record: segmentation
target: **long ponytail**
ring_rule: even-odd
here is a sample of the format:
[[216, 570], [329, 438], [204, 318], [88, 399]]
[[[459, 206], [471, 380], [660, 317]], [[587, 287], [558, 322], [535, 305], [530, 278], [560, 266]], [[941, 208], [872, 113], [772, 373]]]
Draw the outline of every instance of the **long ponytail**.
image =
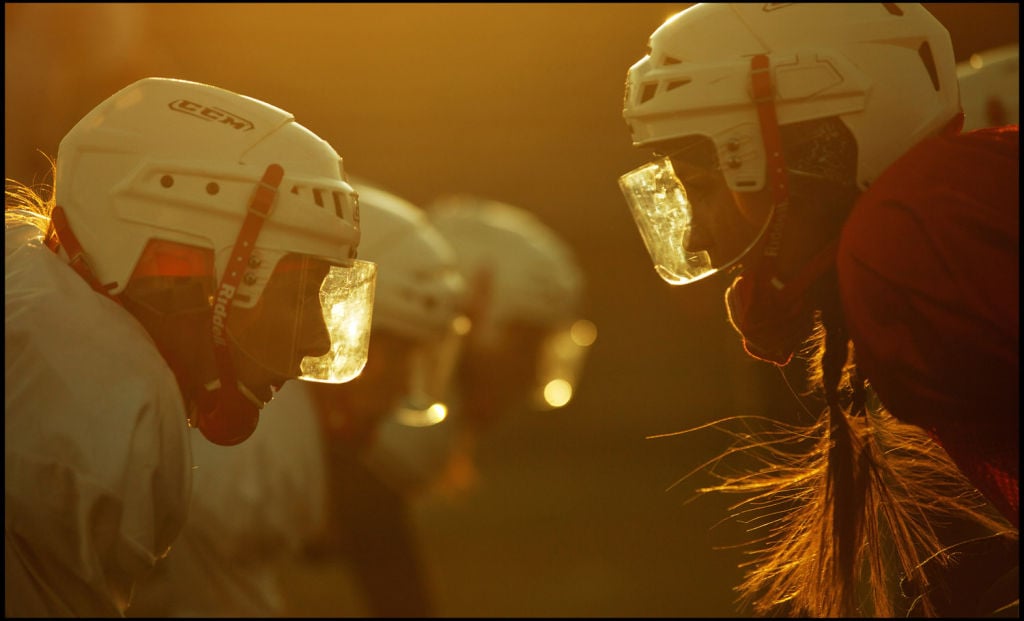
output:
[[[920, 428], [897, 421], [878, 403], [871, 403], [872, 393], [858, 371], [835, 290], [834, 276], [822, 281], [815, 332], [806, 351], [810, 389], [825, 402], [814, 423], [804, 427], [768, 420], [776, 429], [731, 434], [739, 440], [726, 454], [741, 452], [754, 456], [763, 465], [753, 473], [721, 477], [721, 483], [699, 491], [745, 494], [746, 498], [733, 506], [733, 517], [748, 525], [750, 532], [768, 532], [747, 544], [753, 558], [738, 589], [740, 604], [752, 607], [757, 614], [823, 617], [852, 616], [892, 616], [910, 611], [932, 617], [937, 611], [931, 600], [927, 567], [953, 563], [956, 545], [946, 546], [934, 525], [961, 519], [991, 534], [1016, 537], [1016, 531], [982, 499], [941, 448]], [[911, 602], [900, 593], [901, 582], [915, 584], [918, 596]]]

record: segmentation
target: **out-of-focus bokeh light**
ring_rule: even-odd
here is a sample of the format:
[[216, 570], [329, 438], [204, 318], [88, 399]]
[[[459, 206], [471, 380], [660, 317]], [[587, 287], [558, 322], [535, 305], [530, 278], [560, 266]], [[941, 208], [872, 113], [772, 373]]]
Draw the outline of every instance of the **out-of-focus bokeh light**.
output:
[[545, 401], [552, 407], [557, 408], [566, 405], [571, 399], [573, 393], [573, 389], [570, 383], [563, 379], [556, 379], [548, 382], [543, 391]]
[[452, 326], [455, 333], [460, 336], [466, 335], [470, 332], [472, 325], [471, 319], [464, 315], [460, 315], [453, 320]]
[[423, 410], [404, 408], [398, 410], [396, 414], [396, 418], [401, 424], [412, 427], [426, 427], [434, 425], [444, 421], [447, 417], [447, 407], [442, 403], [438, 402]]
[[591, 320], [581, 319], [574, 322], [570, 329], [570, 336], [574, 343], [581, 347], [588, 347], [594, 343], [597, 337], [597, 327]]

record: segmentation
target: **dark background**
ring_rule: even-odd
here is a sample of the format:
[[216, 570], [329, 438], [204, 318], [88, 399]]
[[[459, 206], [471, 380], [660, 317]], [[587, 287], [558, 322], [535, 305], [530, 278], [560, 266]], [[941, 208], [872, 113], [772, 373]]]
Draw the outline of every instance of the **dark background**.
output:
[[[723, 548], [741, 535], [734, 524], [719, 525], [730, 499], [694, 496], [695, 482], [667, 490], [677, 478], [723, 449], [726, 440], [711, 431], [664, 439], [644, 439], [742, 412], [795, 411], [778, 374], [746, 361], [724, 319], [721, 280], [673, 289], [656, 276], [616, 184], [618, 176], [643, 162], [647, 154], [633, 149], [620, 114], [626, 69], [645, 53], [648, 34], [687, 4], [6, 4], [5, 9], [5, 175], [26, 182], [43, 179], [48, 163], [35, 149], [54, 156], [63, 133], [102, 99], [136, 78], [154, 74], [206, 82], [274, 103], [335, 146], [353, 174], [378, 182], [421, 206], [445, 191], [469, 191], [527, 208], [553, 227], [576, 251], [589, 283], [588, 313], [600, 330], [580, 391], [570, 406], [554, 413], [516, 416], [486, 440], [481, 457], [481, 486], [457, 501], [430, 500], [417, 507], [418, 525], [442, 616], [734, 616], [732, 587], [739, 579], [740, 552]], [[950, 30], [958, 60], [989, 47], [1018, 41], [1018, 4], [925, 4]], [[292, 573], [289, 586], [295, 614], [362, 615], [342, 572]]]

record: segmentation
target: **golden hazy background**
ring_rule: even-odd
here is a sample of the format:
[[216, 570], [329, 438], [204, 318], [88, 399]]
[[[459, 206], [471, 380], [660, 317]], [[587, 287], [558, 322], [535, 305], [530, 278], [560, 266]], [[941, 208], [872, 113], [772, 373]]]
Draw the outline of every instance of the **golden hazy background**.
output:
[[[620, 111], [626, 70], [645, 53], [648, 34], [687, 3], [462, 4], [398, 3], [343, 4], [299, 3], [5, 4], [5, 175], [26, 182], [43, 179], [49, 165], [36, 149], [55, 157], [60, 138], [95, 104], [137, 78], [153, 75], [207, 82], [278, 105], [337, 148], [351, 174], [374, 181], [422, 206], [441, 193], [465, 190], [529, 209], [563, 236], [575, 250], [588, 280], [587, 313], [600, 329], [578, 394], [566, 408], [552, 413], [518, 415], [506, 421], [481, 447], [481, 487], [458, 501], [427, 500], [416, 508], [417, 525], [440, 616], [736, 616], [732, 588], [740, 578], [741, 552], [725, 548], [742, 534], [733, 523], [719, 525], [732, 498], [694, 497], [695, 482], [668, 489], [675, 480], [725, 448], [727, 439], [712, 432], [662, 439], [645, 439], [737, 413], [797, 412], [778, 372], [747, 362], [723, 315], [721, 279], [674, 289], [657, 278], [616, 184], [618, 176], [644, 162], [646, 154], [632, 148]], [[958, 60], [989, 47], [1018, 41], [1018, 4], [938, 3], [925, 5], [950, 29]], [[364, 615], [343, 570], [291, 573], [289, 590], [295, 615]]]

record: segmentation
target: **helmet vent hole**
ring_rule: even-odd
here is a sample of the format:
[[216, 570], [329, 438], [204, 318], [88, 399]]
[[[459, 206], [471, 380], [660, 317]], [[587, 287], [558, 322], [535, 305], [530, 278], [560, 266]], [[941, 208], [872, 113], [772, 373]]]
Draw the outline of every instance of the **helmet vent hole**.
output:
[[666, 86], [666, 90], [670, 91], [676, 88], [689, 84], [692, 80], [688, 78], [681, 80], [676, 80], [668, 82]]
[[219, 193], [219, 185], [215, 182], [211, 182], [206, 185], [206, 192], [211, 195], [215, 195]]
[[939, 91], [940, 87], [936, 65], [930, 47], [929, 43], [926, 41], [921, 44], [918, 51], [920, 56], [931, 79], [935, 91]]
[[171, 175], [163, 175], [160, 180], [160, 184], [165, 188], [169, 188], [173, 186], [174, 180]]
[[312, 190], [314, 201], [318, 207], [324, 207], [323, 199], [323, 195], [322, 197], [323, 191], [320, 189], [315, 188]]
[[653, 98], [656, 92], [657, 88], [657, 84], [648, 84], [644, 86], [643, 91], [641, 95], [641, 103], [646, 102]]
[[344, 203], [345, 203], [343, 194], [339, 192], [332, 192], [333, 201], [336, 214], [339, 218], [343, 219], [345, 218]]
[[904, 15], [903, 11], [899, 7], [896, 3], [883, 3], [883, 5], [888, 12], [893, 15], [900, 16]]
[[682, 61], [676, 58], [668, 56], [664, 56], [662, 60], [662, 65], [671, 65], [680, 64]]

